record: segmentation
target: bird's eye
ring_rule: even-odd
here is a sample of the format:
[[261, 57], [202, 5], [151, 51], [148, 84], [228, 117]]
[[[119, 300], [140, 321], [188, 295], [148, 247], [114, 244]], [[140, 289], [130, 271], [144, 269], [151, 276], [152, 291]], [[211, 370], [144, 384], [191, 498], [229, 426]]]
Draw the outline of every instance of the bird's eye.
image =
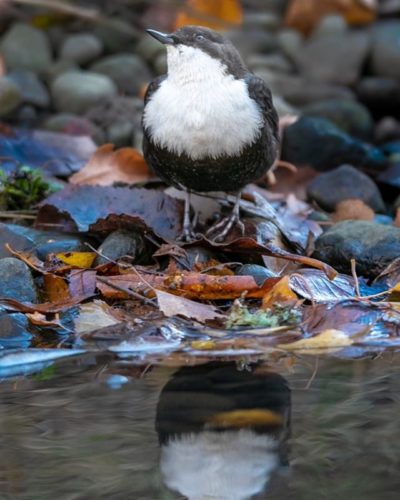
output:
[[197, 41], [204, 41], [205, 39], [204, 35], [199, 34], [195, 36], [196, 40]]

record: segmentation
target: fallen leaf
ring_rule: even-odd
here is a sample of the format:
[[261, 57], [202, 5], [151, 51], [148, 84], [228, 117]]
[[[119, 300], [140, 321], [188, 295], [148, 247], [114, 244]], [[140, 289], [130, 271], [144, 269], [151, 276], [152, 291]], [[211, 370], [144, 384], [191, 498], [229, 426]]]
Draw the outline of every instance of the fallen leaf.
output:
[[91, 295], [86, 295], [88, 296], [74, 297], [65, 300], [61, 300], [57, 302], [48, 302], [36, 304], [30, 302], [26, 302], [22, 303], [14, 299], [8, 298], [0, 297], [0, 303], [8, 310], [21, 312], [26, 313], [30, 313], [39, 312], [44, 314], [51, 313], [56, 313], [64, 311], [71, 308], [75, 306], [81, 302], [91, 297]]
[[346, 220], [373, 220], [375, 216], [375, 213], [373, 209], [367, 205], [360, 199], [349, 199], [341, 201], [335, 206], [335, 211], [330, 218], [335, 222]]
[[179, 11], [175, 23], [175, 30], [186, 25], [198, 25], [205, 26], [217, 30], [232, 28], [232, 26], [241, 24], [243, 17], [242, 9], [239, 0], [186, 0], [186, 7]]
[[45, 274], [43, 277], [43, 281], [44, 289], [46, 297], [50, 302], [54, 303], [71, 299], [68, 285], [63, 277], [52, 274]]
[[16, 129], [11, 137], [9, 134], [4, 135], [0, 129], [0, 155], [4, 160], [3, 164], [7, 164], [7, 159], [12, 158], [11, 163], [13, 167], [18, 163], [32, 167], [37, 167], [47, 174], [62, 177], [67, 177], [81, 168], [97, 148], [92, 139], [86, 136], [76, 137], [66, 134], [61, 134], [52, 132], [38, 131], [29, 131]]
[[79, 313], [74, 319], [74, 331], [79, 334], [91, 332], [102, 328], [111, 326], [120, 323], [122, 319], [118, 319], [112, 307], [111, 307], [103, 301], [99, 300], [95, 300], [79, 306]]
[[70, 297], [77, 297], [90, 295], [94, 295], [96, 287], [96, 270], [84, 270], [76, 269], [71, 271], [68, 277], [69, 286], [68, 286]]
[[276, 305], [285, 306], [295, 305], [298, 300], [297, 296], [291, 289], [289, 285], [289, 277], [285, 276], [279, 280], [267, 294], [263, 297], [262, 306], [263, 309], [267, 309], [272, 307]]
[[170, 317], [180, 315], [201, 322], [218, 318], [224, 318], [225, 316], [218, 312], [214, 306], [206, 304], [199, 303], [180, 296], [174, 295], [157, 289], [156, 294], [159, 307], [165, 316]]
[[194, 273], [188, 272], [170, 276], [160, 275], [143, 275], [143, 278], [135, 274], [126, 274], [107, 277], [107, 284], [104, 279], [97, 282], [97, 287], [106, 298], [128, 298], [129, 294], [120, 289], [129, 290], [154, 296], [154, 294], [148, 286], [176, 295], [181, 295], [189, 299], [210, 300], [221, 300], [234, 299], [240, 297], [246, 292], [246, 297], [253, 298], [262, 298], [278, 279], [274, 278], [266, 279], [262, 286], [259, 287], [252, 276], [216, 276], [198, 273]]
[[31, 323], [37, 326], [50, 327], [61, 328], [65, 329], [65, 328], [58, 319], [47, 320], [46, 316], [45, 315], [38, 312], [33, 312], [35, 313], [26, 313], [27, 318], [28, 318]]
[[354, 25], [361, 25], [370, 23], [376, 19], [376, 2], [372, 3], [367, 1], [353, 0], [293, 0], [290, 4], [285, 16], [285, 24], [290, 27], [297, 29], [307, 35], [313, 30], [324, 16], [331, 14], [336, 14], [343, 15], [349, 24]]
[[167, 240], [175, 240], [182, 230], [183, 208], [182, 202], [172, 198], [160, 191], [140, 188], [79, 185], [71, 185], [49, 197], [41, 203], [35, 226], [44, 229], [50, 226], [58, 226], [62, 231], [101, 232], [108, 232], [123, 227], [141, 227], [146, 230], [152, 229], [154, 233]]
[[147, 181], [154, 176], [149, 169], [143, 157], [136, 149], [127, 147], [114, 151], [114, 146], [111, 144], [104, 144], [95, 152], [84, 167], [78, 172], [69, 178], [69, 182], [73, 184], [87, 184], [107, 186], [117, 182], [121, 182], [131, 184]]
[[314, 349], [339, 348], [351, 345], [354, 342], [343, 331], [335, 329], [328, 329], [313, 337], [299, 340], [286, 344], [280, 344], [276, 347], [286, 350], [300, 350], [306, 352], [310, 349]]
[[334, 301], [355, 296], [355, 290], [354, 279], [348, 275], [339, 274], [333, 279], [330, 280], [322, 271], [315, 269], [301, 269], [291, 275], [289, 279], [289, 285], [292, 290], [302, 297], [313, 302], [327, 302]]
[[93, 264], [96, 257], [96, 253], [92, 252], [67, 252], [65, 253], [59, 253], [55, 254], [55, 257], [72, 267], [79, 268], [90, 268]]

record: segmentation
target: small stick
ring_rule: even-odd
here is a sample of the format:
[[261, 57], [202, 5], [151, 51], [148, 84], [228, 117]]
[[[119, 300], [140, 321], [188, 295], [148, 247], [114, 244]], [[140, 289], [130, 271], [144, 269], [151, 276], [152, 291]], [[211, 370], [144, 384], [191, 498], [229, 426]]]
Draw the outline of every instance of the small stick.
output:
[[361, 297], [358, 278], [356, 271], [356, 263], [355, 259], [351, 259], [351, 273], [353, 278], [355, 282], [355, 290], [357, 298], [359, 298]]
[[124, 288], [117, 285], [109, 281], [103, 277], [97, 276], [97, 280], [107, 285], [132, 297], [138, 299], [142, 301], [146, 304], [156, 308], [158, 309], [157, 305], [151, 300], [138, 293], [135, 292], [129, 289]]

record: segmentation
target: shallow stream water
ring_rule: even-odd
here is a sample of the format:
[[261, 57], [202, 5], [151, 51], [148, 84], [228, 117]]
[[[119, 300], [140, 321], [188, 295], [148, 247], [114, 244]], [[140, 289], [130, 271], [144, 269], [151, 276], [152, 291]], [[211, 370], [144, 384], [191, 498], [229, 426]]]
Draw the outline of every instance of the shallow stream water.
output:
[[342, 359], [334, 357], [296, 357], [278, 367], [272, 365], [214, 361], [194, 366], [177, 367], [122, 361], [108, 355], [87, 355], [59, 362], [37, 374], [22, 378], [4, 379], [1, 384], [0, 425], [0, 499], [43, 500], [127, 500], [188, 499], [192, 500], [307, 499], [395, 500], [400, 496], [400, 353], [388, 352], [359, 359]]

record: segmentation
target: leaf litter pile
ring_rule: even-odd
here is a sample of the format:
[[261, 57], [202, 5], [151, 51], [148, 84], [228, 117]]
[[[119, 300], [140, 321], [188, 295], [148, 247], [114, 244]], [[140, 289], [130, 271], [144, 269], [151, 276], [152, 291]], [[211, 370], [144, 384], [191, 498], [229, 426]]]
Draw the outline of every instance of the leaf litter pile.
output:
[[[242, 196], [241, 213], [245, 228], [244, 234], [232, 230], [222, 244], [204, 237], [207, 228], [232, 207], [233, 199], [226, 195], [194, 196], [192, 217], [197, 221], [198, 240], [190, 243], [177, 243], [182, 230], [183, 204], [179, 192], [161, 183], [148, 169], [140, 153], [130, 147], [116, 150], [110, 145], [104, 145], [94, 152], [79, 140], [64, 136], [70, 151], [50, 149], [48, 137], [38, 138], [37, 133], [28, 138], [27, 156], [16, 161], [12, 168], [29, 164], [29, 151], [41, 151], [33, 167], [52, 188], [25, 219], [23, 211], [6, 210], [1, 213], [5, 222], [14, 222], [19, 213], [24, 224], [32, 222], [37, 233], [76, 234], [84, 245], [77, 250], [42, 253], [35, 246], [27, 247], [5, 240], [3, 252], [29, 266], [39, 292], [37, 302], [18, 301], [15, 297], [0, 297], [0, 306], [9, 314], [24, 314], [34, 335], [31, 347], [66, 347], [86, 350], [107, 349], [121, 356], [200, 358], [284, 355], [289, 351], [314, 354], [327, 353], [358, 355], [366, 350], [388, 348], [398, 345], [400, 318], [400, 264], [395, 260], [373, 280], [357, 276], [357, 262], [348, 262], [351, 274], [340, 274], [329, 265], [312, 257], [315, 240], [332, 221], [329, 217], [318, 223], [314, 208], [291, 193], [282, 194], [288, 186], [287, 177], [297, 175], [289, 171], [270, 191], [267, 178], [247, 187]], [[52, 163], [46, 159], [56, 152], [60, 155]], [[36, 190], [39, 182], [38, 174], [34, 172]]]

